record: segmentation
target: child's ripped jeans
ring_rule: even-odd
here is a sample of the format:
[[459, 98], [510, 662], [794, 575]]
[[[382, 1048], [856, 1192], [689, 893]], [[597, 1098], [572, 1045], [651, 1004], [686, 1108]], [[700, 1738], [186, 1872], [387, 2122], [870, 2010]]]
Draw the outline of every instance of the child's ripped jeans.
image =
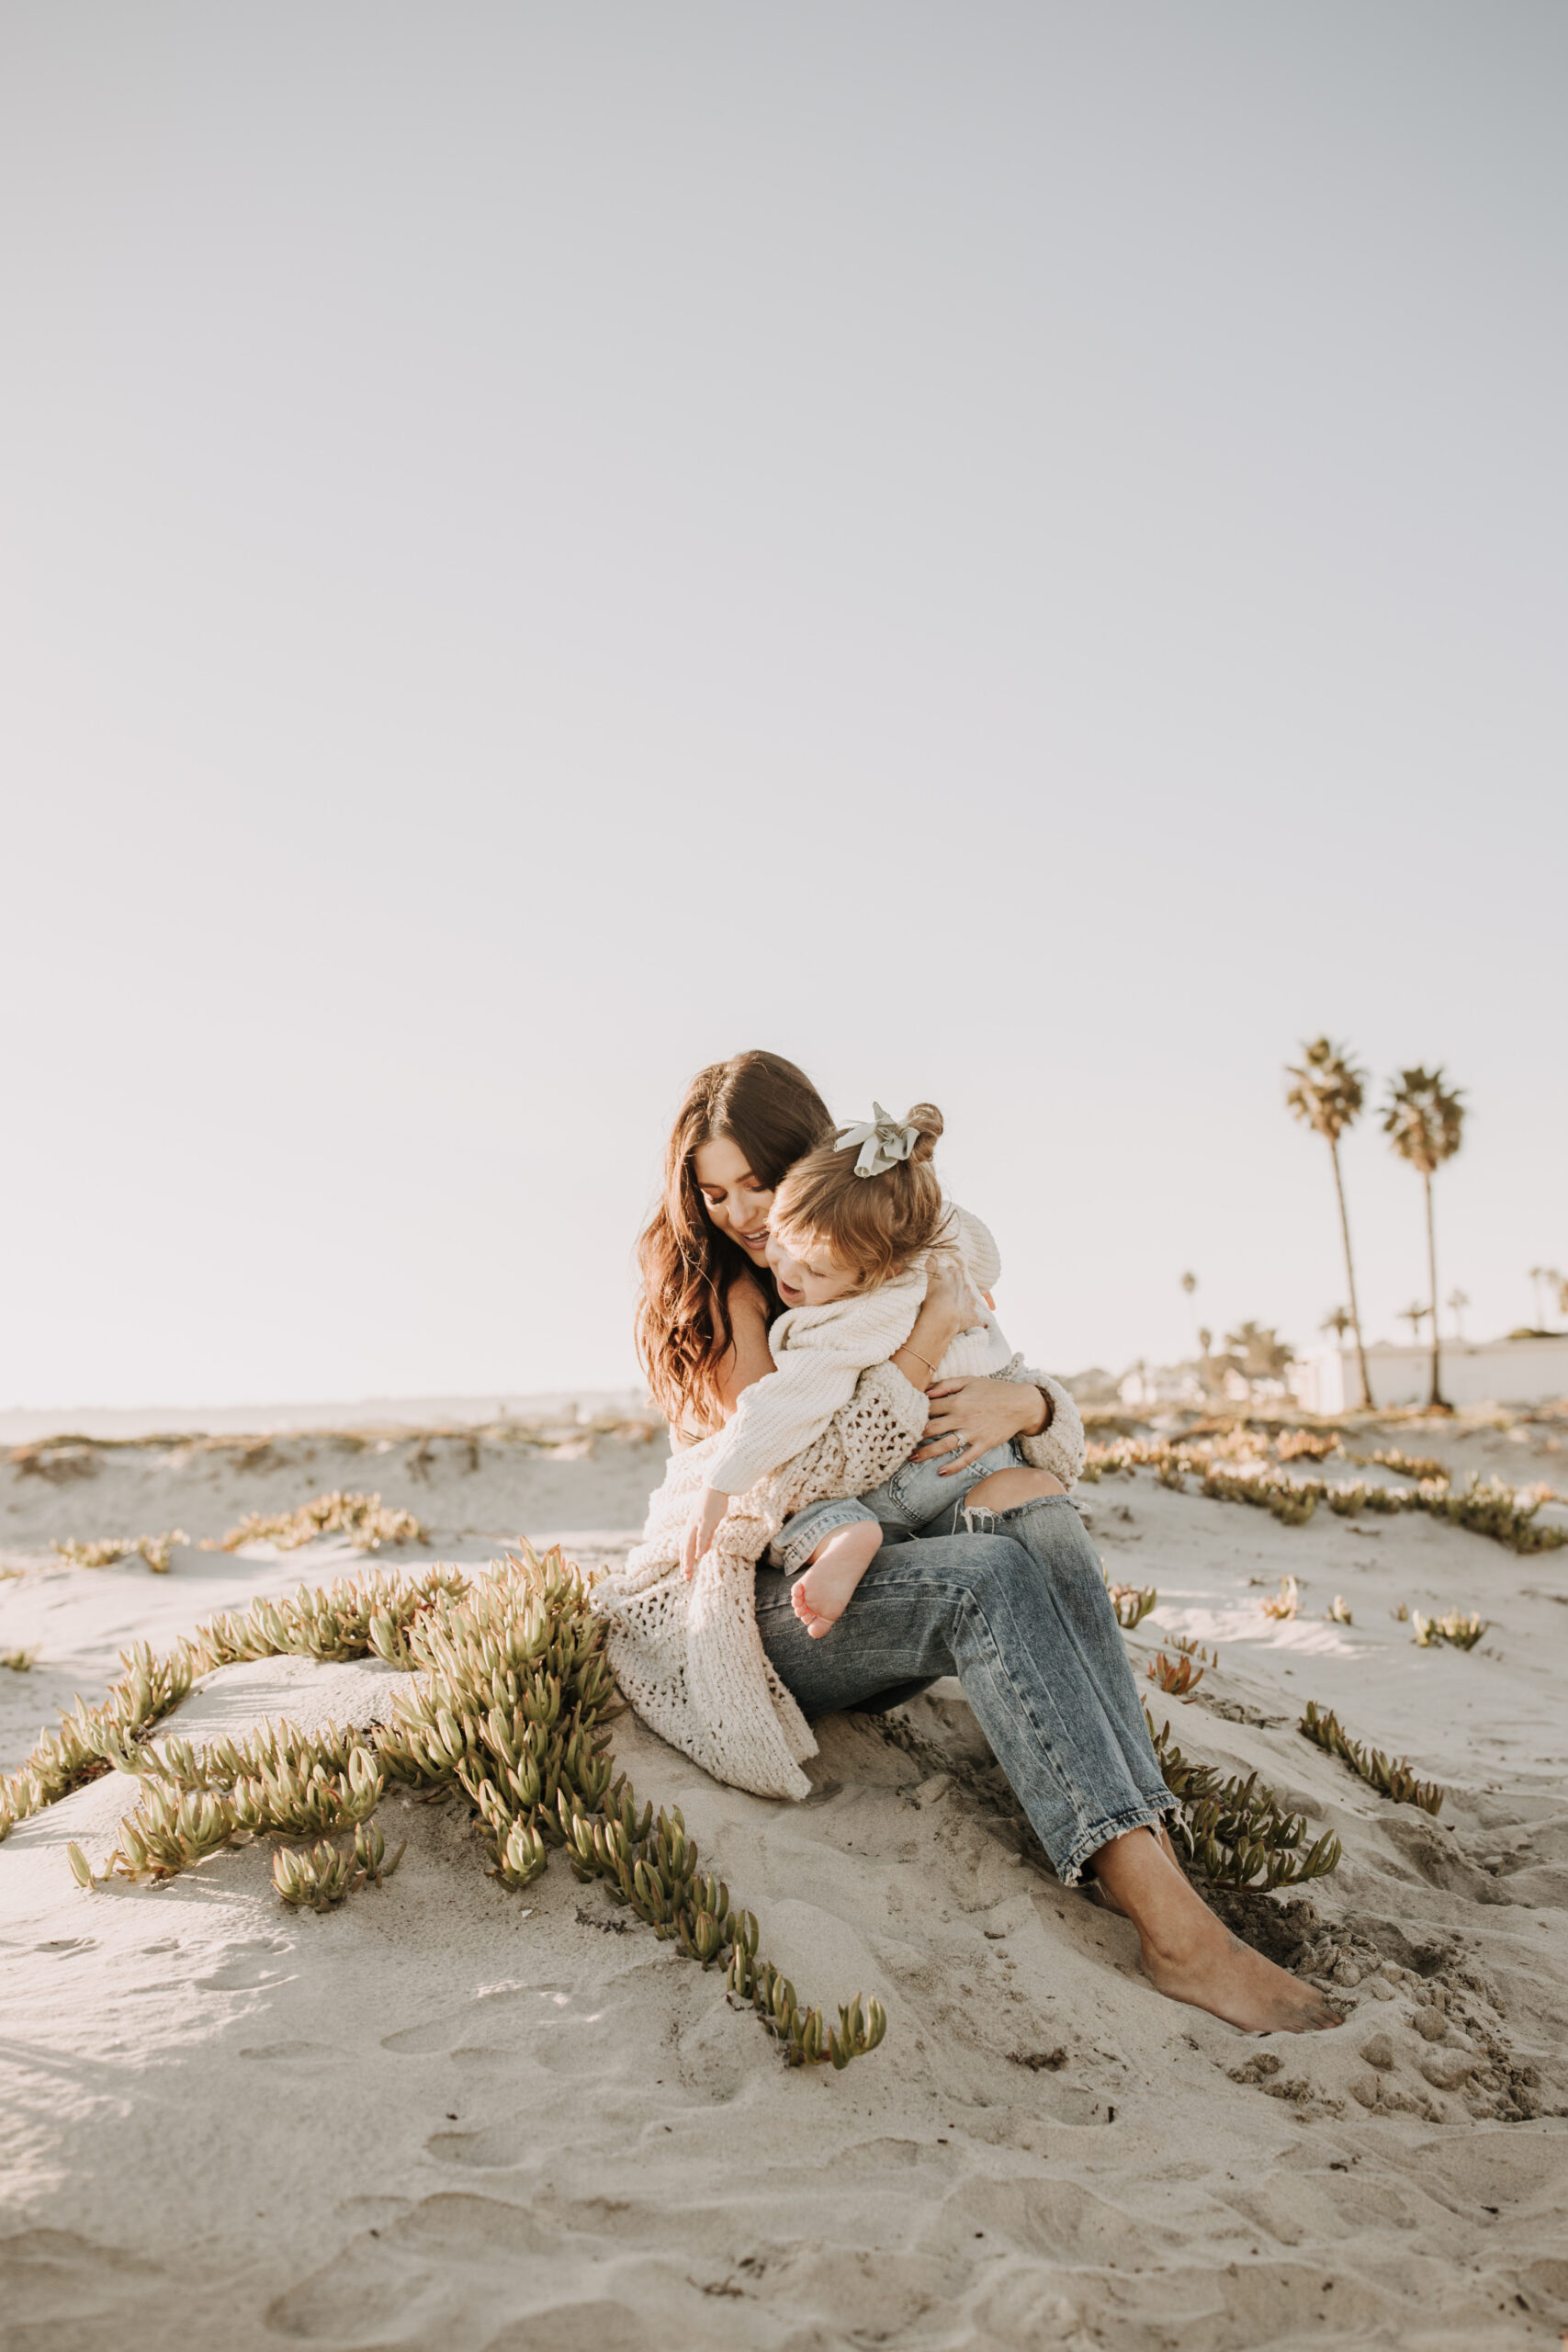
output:
[[908, 1461], [863, 1497], [829, 1499], [808, 1506], [786, 1521], [767, 1553], [765, 1565], [793, 1576], [804, 1570], [816, 1548], [837, 1528], [867, 1520], [880, 1524], [886, 1541], [955, 1533], [970, 1525], [964, 1499], [972, 1488], [989, 1474], [1008, 1468], [1028, 1466], [1017, 1440], [994, 1447], [950, 1476], [940, 1476], [946, 1455], [921, 1462]]

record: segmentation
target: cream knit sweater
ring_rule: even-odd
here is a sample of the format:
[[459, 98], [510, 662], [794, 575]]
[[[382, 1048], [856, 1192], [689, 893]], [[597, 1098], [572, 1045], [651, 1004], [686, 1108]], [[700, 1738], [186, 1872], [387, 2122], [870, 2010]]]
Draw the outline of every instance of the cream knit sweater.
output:
[[[801, 1799], [810, 1791], [800, 1767], [818, 1747], [796, 1704], [765, 1657], [754, 1614], [754, 1567], [785, 1519], [815, 1500], [865, 1493], [904, 1463], [920, 1440], [929, 1409], [926, 1396], [886, 1361], [874, 1361], [806, 1449], [733, 1498], [710, 1548], [688, 1584], [679, 1566], [682, 1542], [702, 1488], [707, 1485], [734, 1424], [673, 1453], [650, 1504], [643, 1541], [594, 1587], [593, 1607], [608, 1620], [608, 1656], [625, 1697], [651, 1728], [721, 1781], [767, 1797]], [[1041, 1386], [1052, 1398], [1052, 1419], [1042, 1436], [1020, 1441], [1027, 1461], [1072, 1486], [1083, 1465], [1084, 1430], [1069, 1391], [1011, 1359], [1001, 1375]], [[912, 1329], [917, 1299], [899, 1337]]]
[[[732, 1496], [746, 1493], [772, 1473], [806, 1452], [851, 1398], [863, 1372], [889, 1359], [910, 1336], [928, 1285], [924, 1261], [870, 1293], [787, 1311], [773, 1322], [767, 1336], [778, 1369], [745, 1390], [708, 1463], [706, 1485]], [[958, 1335], [938, 1367], [942, 1377], [999, 1375], [1010, 1360], [1010, 1351], [989, 1311], [979, 1325]], [[999, 1254], [988, 1231], [979, 1220], [956, 1206], [952, 1213], [949, 1236], [976, 1292], [988, 1289], [999, 1274]]]

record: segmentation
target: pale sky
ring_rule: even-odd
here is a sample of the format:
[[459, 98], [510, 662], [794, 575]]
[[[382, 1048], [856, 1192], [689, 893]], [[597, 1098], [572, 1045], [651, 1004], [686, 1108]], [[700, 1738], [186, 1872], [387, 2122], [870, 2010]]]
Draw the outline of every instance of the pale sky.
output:
[[[1531, 1319], [1529, 1265], [1568, 1265], [1564, 1020], [1568, 16], [1560, 6], [812, 0], [789, 5], [176, 5], [30, 1], [0, 15], [0, 692], [5, 708], [0, 1408], [612, 1386], [630, 1379], [631, 1252], [682, 1086], [698, 1064], [759, 1044], [801, 1061], [845, 1120], [926, 1096], [947, 1114], [946, 1176], [1001, 1242], [1003, 1323], [1033, 1361], [1066, 1370], [1190, 1350], [1184, 1267], [1215, 1329], [1251, 1315], [1304, 1348], [1344, 1290], [1326, 1151], [1283, 1111], [1281, 1065], [1320, 1029], [1349, 1039], [1373, 1072], [1441, 1060], [1471, 1104], [1464, 1151], [1438, 1181], [1440, 1290], [1465, 1289], [1472, 1336]], [[1370, 1333], [1426, 1290], [1419, 1185], [1368, 1121], [1346, 1153]]]

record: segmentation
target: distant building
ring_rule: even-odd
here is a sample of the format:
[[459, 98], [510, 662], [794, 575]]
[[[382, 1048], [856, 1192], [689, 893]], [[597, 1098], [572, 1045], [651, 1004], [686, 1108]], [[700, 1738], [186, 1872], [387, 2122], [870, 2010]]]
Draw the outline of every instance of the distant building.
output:
[[1196, 1364], [1190, 1363], [1160, 1367], [1139, 1362], [1117, 1384], [1121, 1403], [1136, 1411], [1164, 1406], [1202, 1406], [1206, 1396]]
[[1179, 1407], [1202, 1409], [1223, 1403], [1247, 1408], [1288, 1402], [1292, 1393], [1284, 1379], [1270, 1377], [1248, 1378], [1231, 1359], [1211, 1358], [1205, 1363], [1195, 1360], [1164, 1367], [1138, 1363], [1121, 1379], [1116, 1391], [1122, 1405], [1134, 1412]]
[[[1446, 1400], [1456, 1407], [1489, 1403], [1527, 1405], [1568, 1397], [1568, 1332], [1476, 1342], [1445, 1339], [1441, 1343], [1441, 1388]], [[1355, 1408], [1362, 1399], [1354, 1347], [1331, 1345], [1314, 1351], [1290, 1367], [1291, 1390], [1303, 1409], [1330, 1415]], [[1366, 1350], [1374, 1408], [1424, 1404], [1430, 1390], [1430, 1343], [1411, 1343], [1377, 1342]]]

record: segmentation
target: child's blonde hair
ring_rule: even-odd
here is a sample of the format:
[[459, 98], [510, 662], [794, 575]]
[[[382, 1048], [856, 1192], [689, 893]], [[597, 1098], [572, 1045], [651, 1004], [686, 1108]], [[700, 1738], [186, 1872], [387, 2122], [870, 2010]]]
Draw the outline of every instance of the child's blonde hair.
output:
[[903, 1125], [919, 1131], [908, 1154], [868, 1176], [857, 1174], [857, 1142], [821, 1145], [793, 1164], [775, 1193], [770, 1221], [774, 1227], [824, 1242], [840, 1265], [857, 1270], [863, 1287], [871, 1288], [904, 1270], [913, 1259], [940, 1243], [948, 1218], [941, 1188], [931, 1161], [944, 1125], [938, 1108], [921, 1102], [909, 1109]]

